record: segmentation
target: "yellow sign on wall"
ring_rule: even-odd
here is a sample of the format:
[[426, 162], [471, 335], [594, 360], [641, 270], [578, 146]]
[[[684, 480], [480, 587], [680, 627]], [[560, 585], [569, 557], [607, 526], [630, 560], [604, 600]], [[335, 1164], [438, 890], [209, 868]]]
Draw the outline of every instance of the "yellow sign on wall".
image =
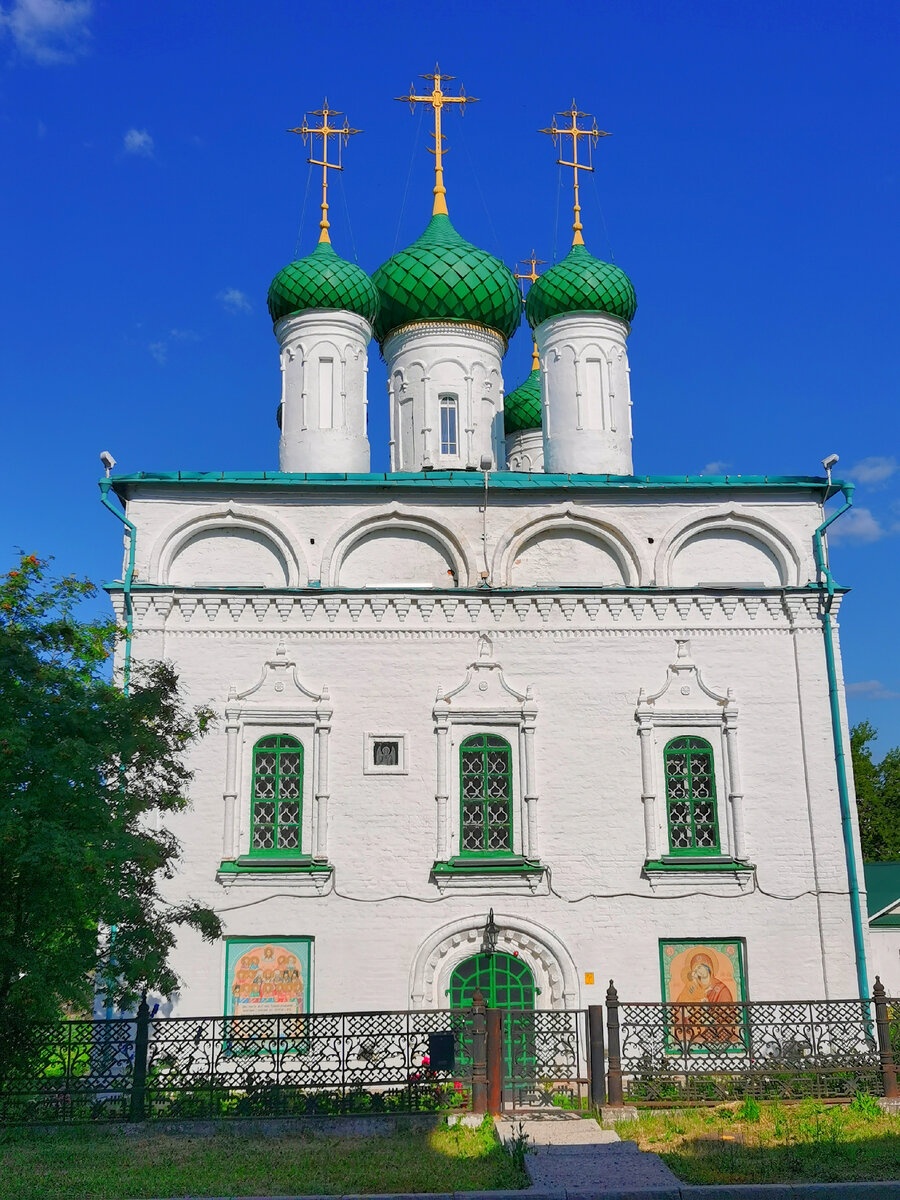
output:
[[584, 976], [584, 981], [586, 985], [594, 985], [594, 972], [587, 972]]

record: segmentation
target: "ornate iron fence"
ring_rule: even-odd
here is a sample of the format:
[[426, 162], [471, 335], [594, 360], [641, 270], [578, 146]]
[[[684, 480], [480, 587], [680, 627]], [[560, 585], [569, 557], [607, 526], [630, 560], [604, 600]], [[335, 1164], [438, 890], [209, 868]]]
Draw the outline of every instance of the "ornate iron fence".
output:
[[607, 996], [610, 1057], [610, 1101], [647, 1104], [698, 1103], [746, 1097], [793, 1100], [803, 1098], [846, 1099], [860, 1089], [874, 1094], [896, 1094], [888, 1015], [891, 1004], [877, 983], [873, 1000], [715, 1003], [620, 1003], [612, 985]]
[[322, 1014], [272, 1017], [151, 1018], [145, 1003], [133, 1020], [58, 1022], [4, 1034], [0, 1066], [0, 1122], [55, 1122], [425, 1112], [464, 1108], [497, 1113], [504, 1107], [701, 1103], [744, 1097], [845, 1099], [859, 1089], [896, 1098], [900, 1052], [900, 1000], [888, 999], [877, 981], [871, 1000], [691, 1004], [621, 1003], [611, 984], [604, 1009], [526, 1012], [486, 1010], [479, 994], [469, 1009]]
[[504, 1060], [503, 1102], [516, 1108], [533, 1106], [577, 1108], [588, 1107], [590, 1084], [587, 1031], [587, 1013], [583, 1010], [509, 1011], [503, 1013], [503, 1038]]
[[259, 1117], [438, 1111], [469, 1106], [471, 1094], [471, 1061], [458, 1051], [468, 1037], [469, 1012], [434, 1011], [384, 1012], [268, 1017], [163, 1018], [150, 1021], [146, 1015], [133, 1021], [74, 1021], [46, 1027], [38, 1041], [39, 1055], [25, 1055], [21, 1068], [7, 1071], [0, 1085], [0, 1120], [12, 1122]]

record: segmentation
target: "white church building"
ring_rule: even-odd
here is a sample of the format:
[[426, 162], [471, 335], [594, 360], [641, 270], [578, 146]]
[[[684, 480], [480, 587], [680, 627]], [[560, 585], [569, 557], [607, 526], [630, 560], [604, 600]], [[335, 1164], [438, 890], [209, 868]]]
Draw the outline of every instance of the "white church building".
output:
[[[466, 241], [449, 221], [438, 154], [434, 213], [422, 236], [368, 276], [331, 248], [325, 200], [319, 245], [275, 275], [268, 297], [282, 368], [278, 470], [118, 474], [102, 485], [121, 501], [126, 519], [124, 574], [108, 590], [127, 635], [118, 657], [172, 660], [190, 701], [213, 706], [219, 721], [191, 752], [192, 806], [173, 821], [183, 858], [167, 894], [201, 901], [221, 914], [224, 938], [215, 946], [183, 932], [173, 962], [183, 987], [164, 1011], [180, 1015], [446, 1007], [466, 1003], [479, 985], [494, 1004], [552, 1009], [600, 1003], [611, 977], [625, 999], [768, 999], [850, 997], [868, 985], [861, 871], [835, 615], [841, 598], [826, 565], [824, 504], [843, 489], [824, 477], [650, 477], [634, 473], [628, 337], [637, 302], [628, 276], [587, 251], [576, 201], [573, 249], [532, 283], [524, 308], [536, 342], [535, 371], [507, 392], [502, 360], [523, 312], [517, 279], [501, 261]], [[372, 473], [367, 429], [367, 360], [378, 344], [387, 366], [390, 425], [390, 472]]]

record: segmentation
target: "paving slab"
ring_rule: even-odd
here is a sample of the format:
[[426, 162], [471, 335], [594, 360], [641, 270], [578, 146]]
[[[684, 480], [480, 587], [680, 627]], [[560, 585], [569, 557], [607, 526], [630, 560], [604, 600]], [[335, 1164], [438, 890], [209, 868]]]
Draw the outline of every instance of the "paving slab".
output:
[[528, 1138], [530, 1148], [524, 1160], [532, 1183], [531, 1193], [537, 1190], [561, 1192], [588, 1200], [593, 1196], [600, 1197], [611, 1189], [636, 1195], [649, 1188], [667, 1189], [672, 1200], [679, 1200], [680, 1181], [657, 1155], [641, 1151], [634, 1142], [622, 1142], [614, 1129], [602, 1129], [595, 1120], [585, 1119], [573, 1114], [562, 1114], [557, 1118], [548, 1114], [542, 1117], [496, 1120], [497, 1133], [505, 1143], [522, 1133]]

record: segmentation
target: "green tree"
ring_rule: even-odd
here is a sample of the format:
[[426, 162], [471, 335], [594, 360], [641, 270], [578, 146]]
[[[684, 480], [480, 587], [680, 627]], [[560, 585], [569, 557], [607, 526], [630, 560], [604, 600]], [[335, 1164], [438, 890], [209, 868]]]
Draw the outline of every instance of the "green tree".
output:
[[113, 621], [82, 620], [78, 606], [96, 592], [92, 584], [72, 577], [50, 579], [46, 563], [29, 554], [0, 581], [0, 1031], [33, 1019], [56, 1018], [66, 1005], [87, 1009], [99, 987], [118, 1003], [130, 1005], [144, 988], [170, 995], [178, 983], [168, 961], [178, 923], [191, 924], [209, 941], [221, 934], [217, 917], [193, 902], [176, 907], [165, 902], [159, 886], [177, 867], [179, 847], [164, 818], [185, 808], [191, 774], [184, 753], [212, 720], [211, 710], [185, 706], [171, 664], [153, 663], [134, 671], [128, 697], [108, 680], [108, 661], [117, 635]]
[[870, 744], [877, 736], [877, 731], [867, 720], [851, 728], [851, 749], [863, 858], [868, 861], [888, 861], [900, 859], [900, 746], [889, 750], [880, 762], [874, 761]]

